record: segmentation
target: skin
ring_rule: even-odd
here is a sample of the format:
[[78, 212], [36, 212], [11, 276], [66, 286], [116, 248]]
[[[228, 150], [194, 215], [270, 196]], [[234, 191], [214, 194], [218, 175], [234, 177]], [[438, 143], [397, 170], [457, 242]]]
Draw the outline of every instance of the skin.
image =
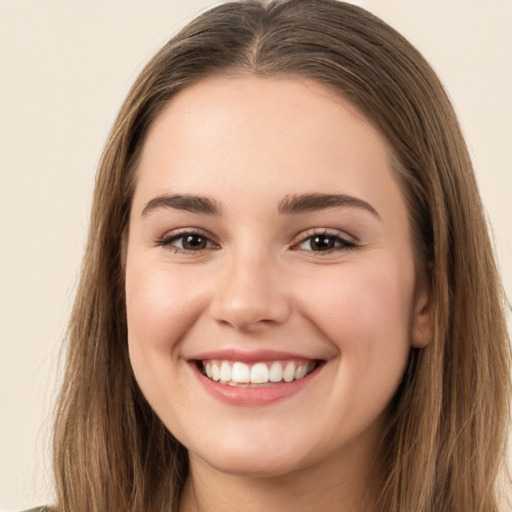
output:
[[[431, 337], [431, 304], [426, 280], [415, 264], [405, 200], [390, 166], [390, 152], [384, 138], [355, 107], [318, 83], [288, 78], [273, 79], [243, 76], [209, 78], [178, 93], [151, 127], [141, 156], [130, 220], [126, 273], [126, 293], [130, 358], [139, 385], [152, 407], [176, 438], [189, 449], [191, 469], [181, 502], [181, 511], [281, 510], [368, 511], [375, 497], [374, 484], [380, 469], [374, 457], [387, 419], [387, 408], [403, 374], [411, 346], [423, 347]], [[264, 406], [238, 406], [220, 401], [205, 391], [190, 362], [196, 354], [221, 348], [243, 351], [281, 350], [324, 362], [300, 392]], [[369, 204], [317, 208], [299, 213], [279, 213], [279, 206], [286, 198], [309, 194], [345, 194]], [[154, 198], [173, 193], [211, 198], [221, 215], [193, 212], [167, 206], [146, 207]], [[203, 239], [199, 250], [190, 251], [179, 234], [199, 231]], [[327, 236], [334, 248], [325, 252], [313, 243], [317, 234]], [[349, 241], [349, 248], [336, 237]]]

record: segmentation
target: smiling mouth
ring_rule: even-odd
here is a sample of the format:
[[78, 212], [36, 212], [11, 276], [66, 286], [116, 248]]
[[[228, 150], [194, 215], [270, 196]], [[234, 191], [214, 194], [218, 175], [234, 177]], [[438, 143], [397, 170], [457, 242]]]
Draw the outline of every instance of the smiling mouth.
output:
[[212, 381], [229, 386], [238, 387], [266, 387], [281, 383], [288, 383], [302, 379], [317, 369], [321, 361], [282, 361], [258, 362], [254, 364], [248, 364], [243, 362], [226, 360], [203, 360], [197, 362], [199, 370], [205, 377]]

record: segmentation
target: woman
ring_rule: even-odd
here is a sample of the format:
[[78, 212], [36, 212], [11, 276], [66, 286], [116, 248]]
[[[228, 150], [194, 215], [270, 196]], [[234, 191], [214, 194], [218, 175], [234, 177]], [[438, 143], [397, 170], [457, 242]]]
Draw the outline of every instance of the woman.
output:
[[412, 46], [385, 24], [358, 7], [327, 0], [300, 0], [269, 3], [248, 2], [223, 4], [196, 19], [162, 49], [140, 75], [123, 106], [108, 140], [97, 179], [88, 244], [71, 324], [67, 370], [56, 423], [54, 462], [58, 495], [57, 511], [144, 510], [296, 510], [497, 511], [494, 485], [502, 459], [509, 399], [509, 350], [500, 285], [469, 158], [452, 108], [434, 72]]

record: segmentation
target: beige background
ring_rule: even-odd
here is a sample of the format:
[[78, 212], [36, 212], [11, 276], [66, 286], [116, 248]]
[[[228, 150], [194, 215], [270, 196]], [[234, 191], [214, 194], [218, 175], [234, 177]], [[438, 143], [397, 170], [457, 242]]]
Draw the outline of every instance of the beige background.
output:
[[[52, 406], [58, 375], [59, 348], [73, 296], [86, 227], [94, 172], [104, 139], [126, 91], [143, 64], [175, 30], [212, 2], [201, 0], [0, 0], [0, 311], [0, 509], [17, 510], [52, 501], [48, 438]], [[512, 0], [362, 0], [357, 3], [376, 13], [405, 34], [425, 54], [441, 76], [455, 104], [472, 151], [481, 188], [495, 235], [495, 243], [508, 295], [512, 297], [512, 163], [512, 28]]]

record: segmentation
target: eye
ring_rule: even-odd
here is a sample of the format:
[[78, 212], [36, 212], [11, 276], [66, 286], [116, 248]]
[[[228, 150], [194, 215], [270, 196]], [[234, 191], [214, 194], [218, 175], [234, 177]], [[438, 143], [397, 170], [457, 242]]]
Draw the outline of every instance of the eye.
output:
[[171, 234], [160, 240], [156, 244], [176, 252], [187, 253], [201, 251], [207, 249], [215, 248], [215, 244], [206, 236], [201, 233], [195, 232], [182, 232], [178, 234]]
[[337, 233], [333, 233], [326, 231], [321, 232], [315, 232], [303, 239], [296, 245], [297, 249], [302, 250], [316, 252], [329, 252], [341, 250], [352, 249], [356, 247], [355, 243], [346, 239]]

